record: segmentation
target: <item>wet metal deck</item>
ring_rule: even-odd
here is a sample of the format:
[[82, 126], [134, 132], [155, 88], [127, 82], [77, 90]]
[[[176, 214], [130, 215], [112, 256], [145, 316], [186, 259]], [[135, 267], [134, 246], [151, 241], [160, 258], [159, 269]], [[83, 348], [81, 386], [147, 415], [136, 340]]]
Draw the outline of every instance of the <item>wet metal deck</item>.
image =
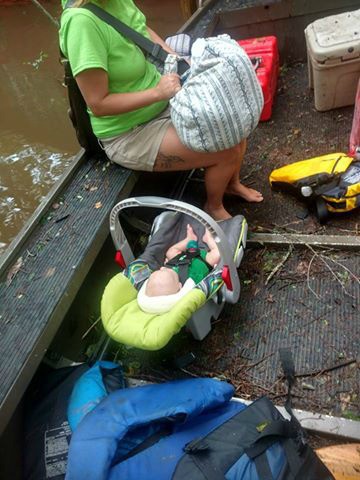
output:
[[[226, 379], [235, 386], [237, 396], [250, 399], [266, 394], [280, 404], [285, 400], [285, 388], [279, 361], [279, 348], [288, 347], [292, 349], [298, 378], [293, 392], [295, 406], [304, 410], [348, 416], [359, 415], [360, 373], [359, 367], [360, 341], [360, 254], [350, 252], [344, 253], [318, 249], [294, 247], [292, 251], [262, 248], [248, 249], [240, 269], [242, 291], [237, 305], [227, 305], [209, 335], [201, 342], [197, 342], [185, 331], [180, 332], [164, 350], [156, 353], [125, 350], [125, 365], [138, 365], [140, 378], [169, 379], [182, 375], [213, 376]], [[182, 372], [171, 368], [172, 360], [181, 357], [192, 351], [197, 359]]]
[[[303, 63], [282, 66], [271, 121], [261, 122], [248, 139], [248, 145], [241, 173], [241, 178], [245, 184], [261, 191], [264, 196], [264, 202], [257, 204], [246, 203], [235, 197], [226, 196], [225, 205], [232, 215], [241, 214], [246, 217], [251, 231], [261, 233], [294, 233], [324, 235], [341, 235], [360, 236], [360, 208], [345, 215], [333, 215], [325, 225], [320, 225], [313, 212], [309, 212], [304, 202], [287, 193], [273, 191], [270, 187], [269, 176], [273, 169], [302, 160], [319, 156], [334, 152], [347, 152], [353, 114], [353, 106], [346, 107], [325, 112], [317, 112], [314, 107], [313, 92], [308, 88], [307, 65]], [[189, 187], [186, 192], [186, 198], [201, 207], [205, 198], [203, 189], [198, 187], [202, 180], [201, 175]]]
[[[299, 386], [295, 390], [295, 403], [305, 409], [340, 414], [346, 411], [353, 411], [358, 403], [360, 376], [358, 365], [360, 334], [360, 286], [359, 281], [360, 255], [309, 249], [292, 251], [278, 273], [267, 282], [271, 274], [286, 256], [288, 251], [262, 249], [249, 251], [241, 272], [244, 287], [239, 305], [225, 309], [223, 329], [233, 338], [229, 344], [223, 343], [224, 356], [217, 362], [217, 370], [229, 372], [239, 386], [238, 395], [242, 394], [242, 377], [254, 384], [256, 393], [268, 393], [275, 396], [285, 392], [279, 378], [280, 373], [278, 351], [282, 347], [290, 347], [293, 351]], [[239, 367], [243, 363], [254, 366], [245, 369]]]
[[[300, 63], [282, 69], [272, 118], [270, 122], [261, 123], [249, 139], [247, 152], [241, 174], [245, 181], [264, 193], [264, 203], [256, 205], [243, 203], [233, 196], [226, 199], [226, 207], [234, 214], [243, 214], [256, 238], [270, 238], [276, 243], [254, 248], [254, 241], [245, 253], [245, 260], [239, 270], [243, 288], [239, 304], [227, 306], [209, 337], [200, 344], [180, 335], [174, 345], [176, 356], [190, 349], [197, 355], [197, 361], [188, 369], [195, 374], [223, 375], [235, 384], [238, 396], [254, 398], [259, 395], [268, 394], [281, 402], [284, 392], [277, 349], [286, 346], [291, 347], [294, 354], [297, 371], [300, 375], [295, 393], [295, 405], [306, 410], [328, 412], [338, 415], [354, 412], [359, 415], [360, 295], [360, 261], [359, 242], [360, 208], [348, 214], [332, 217], [326, 225], [321, 225], [301, 201], [287, 194], [271, 191], [267, 177], [273, 169], [285, 164], [331, 152], [346, 151], [352, 122], [353, 106], [322, 113], [314, 109], [312, 92], [308, 90], [306, 64]], [[184, 195], [195, 202], [194, 190], [190, 185]], [[196, 187], [196, 198], [201, 198]], [[280, 238], [285, 244], [281, 249]]]

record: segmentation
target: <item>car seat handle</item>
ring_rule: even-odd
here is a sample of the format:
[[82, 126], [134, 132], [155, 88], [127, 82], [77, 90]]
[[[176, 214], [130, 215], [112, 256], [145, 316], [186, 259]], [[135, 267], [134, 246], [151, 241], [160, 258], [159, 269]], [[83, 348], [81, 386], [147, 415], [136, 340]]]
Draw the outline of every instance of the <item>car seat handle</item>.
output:
[[119, 213], [126, 208], [143, 207], [159, 208], [182, 213], [188, 215], [193, 218], [210, 231], [218, 245], [220, 255], [223, 265], [228, 266], [232, 287], [232, 291], [227, 290], [226, 295], [226, 300], [230, 302], [234, 303], [238, 300], [240, 293], [240, 284], [232, 252], [227, 238], [224, 232], [218, 223], [208, 214], [199, 208], [184, 202], [163, 197], [147, 196], [129, 198], [121, 201], [114, 206], [110, 214], [110, 230], [114, 244], [117, 250], [121, 250], [123, 254], [130, 249], [120, 223], [119, 217]]

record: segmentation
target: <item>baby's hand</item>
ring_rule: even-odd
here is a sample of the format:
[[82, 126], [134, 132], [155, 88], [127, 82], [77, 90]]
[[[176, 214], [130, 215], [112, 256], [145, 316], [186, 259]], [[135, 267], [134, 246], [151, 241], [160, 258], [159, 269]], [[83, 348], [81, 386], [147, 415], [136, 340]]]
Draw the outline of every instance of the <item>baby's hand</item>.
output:
[[213, 238], [209, 230], [206, 227], [204, 235], [202, 239], [205, 244], [209, 246], [212, 243], [210, 242], [214, 242]]
[[187, 226], [187, 239], [188, 241], [192, 240], [197, 241], [197, 236], [193, 230], [192, 226], [189, 223]]

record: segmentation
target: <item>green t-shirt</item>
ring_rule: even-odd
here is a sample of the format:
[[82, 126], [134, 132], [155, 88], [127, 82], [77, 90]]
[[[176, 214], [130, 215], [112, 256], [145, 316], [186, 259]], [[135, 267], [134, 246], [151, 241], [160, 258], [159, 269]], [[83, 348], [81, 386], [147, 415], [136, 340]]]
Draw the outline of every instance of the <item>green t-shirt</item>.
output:
[[[102, 68], [107, 72], [109, 79], [109, 93], [119, 93], [141, 91], [155, 87], [158, 83], [161, 76], [153, 64], [147, 61], [141, 49], [130, 40], [120, 34], [112, 27], [84, 8], [66, 8], [61, 16], [60, 41], [60, 47], [64, 55], [69, 59], [72, 70], [74, 76], [87, 69], [96, 68]], [[100, 138], [108, 138], [116, 136], [152, 119], [165, 109], [167, 102], [163, 101], [126, 113], [109, 116], [97, 117], [88, 109], [93, 130], [96, 136]], [[135, 6], [132, 0], [107, 0], [103, 3], [93, 0], [92, 1], [143, 35], [149, 37], [146, 27], [146, 19], [142, 12]], [[62, 0], [64, 5], [66, 0]]]

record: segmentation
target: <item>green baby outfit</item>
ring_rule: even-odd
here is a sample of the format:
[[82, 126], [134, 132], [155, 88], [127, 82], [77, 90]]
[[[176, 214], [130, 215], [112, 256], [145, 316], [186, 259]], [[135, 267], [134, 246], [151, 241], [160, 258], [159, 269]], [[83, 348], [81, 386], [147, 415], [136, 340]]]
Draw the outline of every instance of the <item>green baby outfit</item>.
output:
[[[179, 274], [180, 269], [179, 264], [183, 262], [187, 261], [189, 253], [195, 253], [199, 254], [190, 259], [187, 273], [187, 277], [193, 279], [196, 285], [197, 284], [206, 277], [212, 268], [206, 261], [206, 256], [208, 252], [204, 249], [199, 249], [198, 242], [193, 240], [188, 242], [186, 247], [186, 251], [168, 262], [165, 266], [169, 266]], [[173, 266], [172, 263], [177, 263]]]

